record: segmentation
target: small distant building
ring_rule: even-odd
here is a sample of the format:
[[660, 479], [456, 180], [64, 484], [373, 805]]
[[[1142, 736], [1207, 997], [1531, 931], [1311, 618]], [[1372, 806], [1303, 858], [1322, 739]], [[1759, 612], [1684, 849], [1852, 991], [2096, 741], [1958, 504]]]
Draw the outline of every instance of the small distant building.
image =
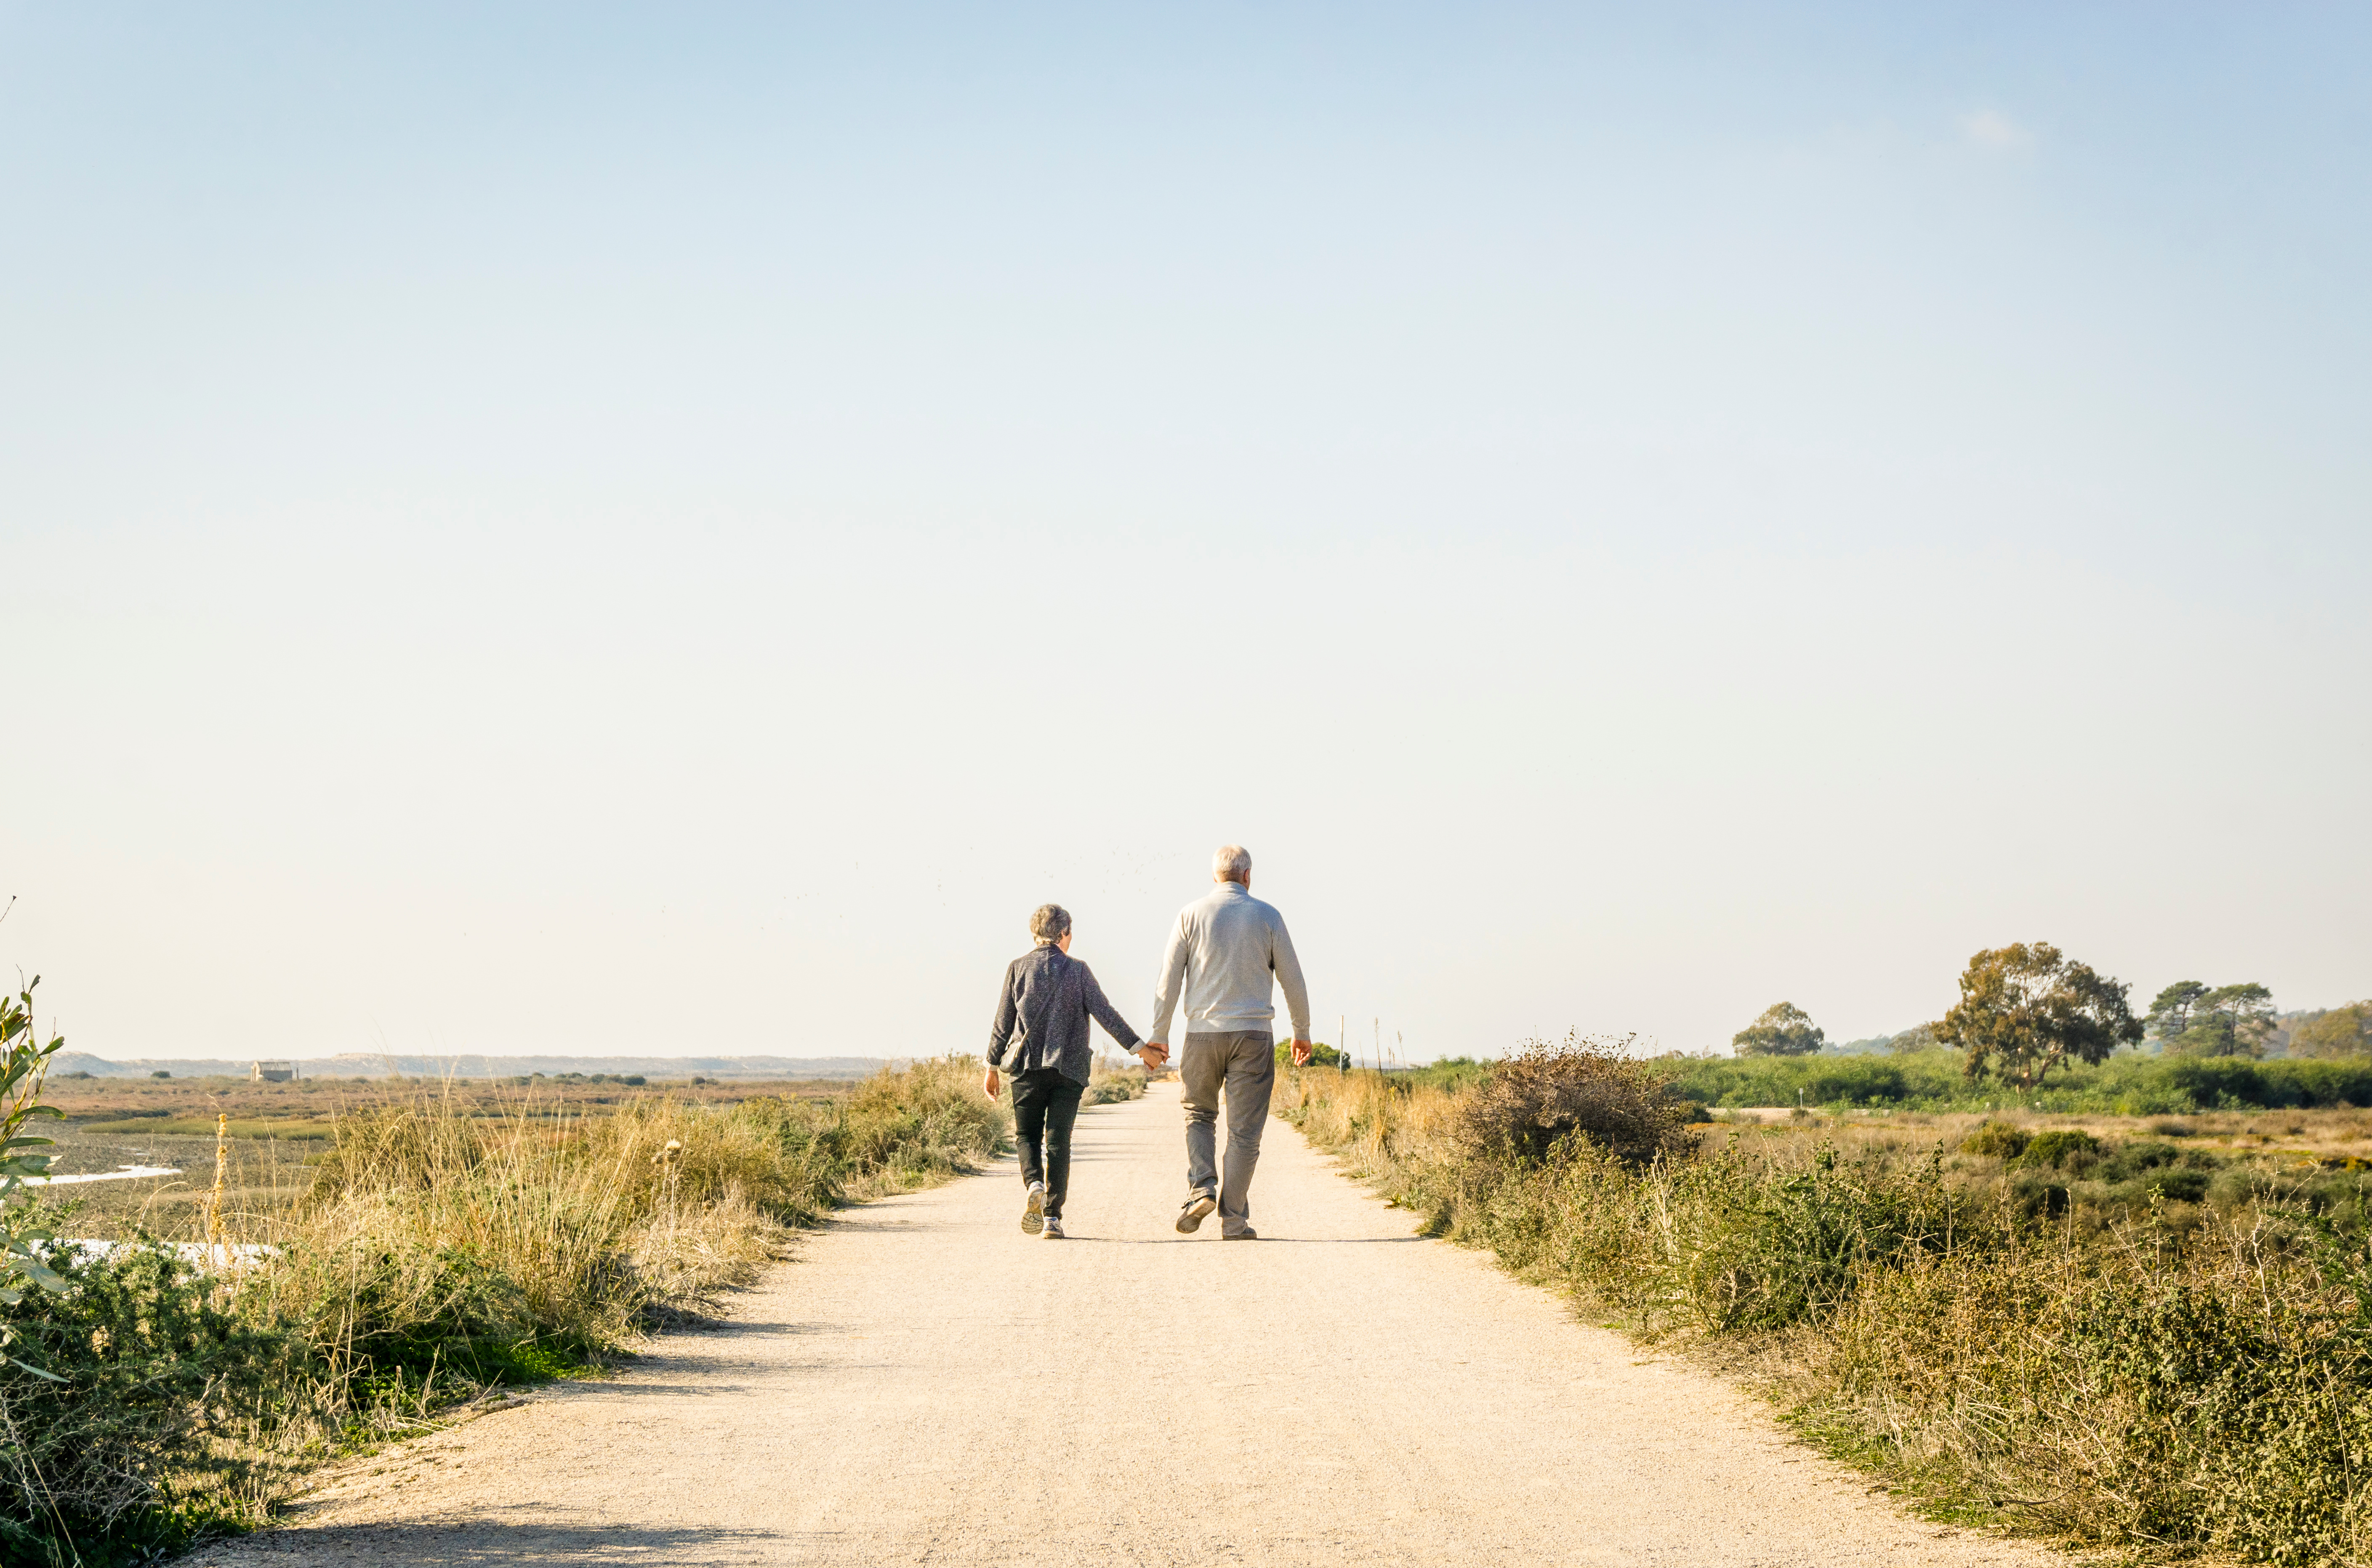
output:
[[254, 1081], [271, 1083], [283, 1083], [295, 1081], [297, 1076], [296, 1063], [290, 1061], [255, 1061], [252, 1065], [251, 1076]]

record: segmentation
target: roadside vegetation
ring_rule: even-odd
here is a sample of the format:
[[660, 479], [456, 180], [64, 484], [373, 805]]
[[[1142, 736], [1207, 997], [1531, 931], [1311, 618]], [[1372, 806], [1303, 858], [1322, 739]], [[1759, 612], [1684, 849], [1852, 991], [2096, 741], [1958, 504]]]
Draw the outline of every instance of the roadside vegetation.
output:
[[2165, 986], [2140, 1016], [2128, 1005], [2130, 987], [2042, 943], [2019, 943], [1975, 953], [1959, 978], [1959, 1001], [1940, 1018], [1895, 1034], [1828, 1046], [1824, 1031], [1791, 1002], [1777, 1002], [1731, 1039], [1732, 1057], [1673, 1055], [1664, 1059], [1678, 1092], [1704, 1105], [1987, 1109], [2011, 1106], [2047, 1111], [2152, 1115], [2264, 1108], [2353, 1107], [2372, 1104], [2372, 1001], [2281, 1015], [2262, 983], [2182, 981]]
[[[1491, 1250], [1514, 1272], [1568, 1294], [1593, 1318], [1742, 1375], [1777, 1398], [1806, 1436], [1913, 1495], [1938, 1516], [2049, 1536], [2148, 1561], [2206, 1553], [2278, 1563], [2355, 1562], [2372, 1555], [2372, 1489], [2361, 1459], [2372, 1447], [2372, 1174], [2361, 1160], [2203, 1147], [2189, 1122], [2076, 1127], [2027, 1107], [1989, 1115], [1802, 1116], [1710, 1126], [1693, 1101], [1721, 1102], [1701, 1070], [1629, 1057], [1624, 1041], [1571, 1039], [1492, 1063], [1452, 1063], [1415, 1073], [1290, 1071], [1279, 1086], [1278, 1111], [1444, 1237]], [[2151, 1110], [2222, 1104], [2238, 1078], [2179, 1079]], [[1753, 1069], [1917, 1069], [1917, 1063], [1801, 1058], [1752, 1062]], [[1751, 1078], [1738, 1100], [1793, 1103]], [[2294, 1063], [2362, 1073], [2372, 1063]], [[2226, 1070], [2294, 1064], [2189, 1063]]]
[[2076, 1063], [2062, 1068], [2029, 1094], [1991, 1077], [1970, 1078], [1960, 1053], [1933, 1049], [1885, 1055], [1815, 1056], [1661, 1057], [1657, 1063], [1679, 1096], [1709, 1108], [1782, 1107], [1853, 1108], [1953, 1111], [2023, 1109], [2044, 1112], [2158, 1116], [2226, 1109], [2372, 1106], [2372, 1055], [2327, 1060], [2163, 1056], [2120, 1051], [2097, 1063]]
[[1092, 1064], [1090, 1082], [1082, 1100], [1084, 1106], [1125, 1102], [1142, 1097], [1151, 1077], [1145, 1068], [1132, 1061], [1114, 1062], [1099, 1056]]
[[[0, 1567], [142, 1562], [213, 1533], [251, 1527], [301, 1470], [513, 1388], [596, 1368], [655, 1330], [701, 1315], [832, 1206], [942, 1180], [1009, 1144], [1008, 1114], [979, 1092], [977, 1061], [952, 1057], [893, 1070], [830, 1095], [751, 1096], [728, 1104], [640, 1094], [610, 1105], [416, 1087], [333, 1120], [253, 1179], [163, 1209], [110, 1216], [15, 1195], [8, 1227], [51, 1280], [0, 1304], [9, 1361], [0, 1366]], [[17, 1029], [8, 1060], [33, 1096], [47, 1047]], [[1143, 1090], [1114, 1072], [1099, 1080], [1104, 1098]], [[41, 1240], [44, 1234], [103, 1242], [76, 1249]]]

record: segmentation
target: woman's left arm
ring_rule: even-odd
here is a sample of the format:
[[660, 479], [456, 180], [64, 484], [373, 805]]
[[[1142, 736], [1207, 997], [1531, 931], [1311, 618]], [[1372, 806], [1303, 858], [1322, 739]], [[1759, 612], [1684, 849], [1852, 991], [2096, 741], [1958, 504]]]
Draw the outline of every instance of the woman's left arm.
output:
[[1104, 995], [1091, 970], [1082, 964], [1085, 997], [1088, 1012], [1123, 1049], [1136, 1052], [1149, 1071], [1161, 1065], [1155, 1053], [1166, 1058], [1167, 1051], [1158, 1047], [1147, 1046]]

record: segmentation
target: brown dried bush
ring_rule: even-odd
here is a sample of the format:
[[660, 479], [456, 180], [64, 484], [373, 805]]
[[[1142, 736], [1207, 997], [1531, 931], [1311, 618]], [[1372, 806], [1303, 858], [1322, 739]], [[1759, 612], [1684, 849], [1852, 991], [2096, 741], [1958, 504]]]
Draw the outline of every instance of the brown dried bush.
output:
[[1695, 1150], [1698, 1136], [1688, 1126], [1689, 1109], [1648, 1064], [1626, 1053], [1632, 1037], [1585, 1036], [1576, 1029], [1562, 1041], [1527, 1040], [1516, 1053], [1499, 1063], [1462, 1106], [1456, 1133], [1463, 1153], [1471, 1158], [1532, 1163], [1545, 1158], [1559, 1140], [1578, 1133], [1631, 1167], [1645, 1167], [1660, 1157], [1679, 1157]]

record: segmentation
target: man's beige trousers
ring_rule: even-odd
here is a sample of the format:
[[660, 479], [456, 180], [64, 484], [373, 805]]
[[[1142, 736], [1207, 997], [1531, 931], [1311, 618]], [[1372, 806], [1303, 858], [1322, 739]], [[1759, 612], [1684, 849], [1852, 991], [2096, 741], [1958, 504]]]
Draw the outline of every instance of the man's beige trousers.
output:
[[[1185, 1108], [1189, 1188], [1197, 1192], [1216, 1192], [1223, 1236], [1234, 1236], [1249, 1228], [1248, 1190], [1255, 1169], [1273, 1091], [1275, 1069], [1273, 1035], [1269, 1030], [1186, 1035], [1179, 1063]], [[1217, 1168], [1215, 1125], [1223, 1093], [1229, 1133], [1223, 1179]]]

